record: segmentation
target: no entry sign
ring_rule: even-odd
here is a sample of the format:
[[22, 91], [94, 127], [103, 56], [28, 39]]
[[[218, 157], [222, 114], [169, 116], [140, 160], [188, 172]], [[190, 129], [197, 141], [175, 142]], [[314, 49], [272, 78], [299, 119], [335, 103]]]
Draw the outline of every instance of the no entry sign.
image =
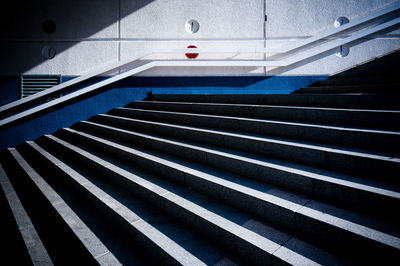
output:
[[[187, 53], [185, 54], [187, 58], [192, 59], [193, 59], [197, 58], [199, 54], [197, 53]], [[186, 48], [198, 48], [194, 45], [190, 45]]]

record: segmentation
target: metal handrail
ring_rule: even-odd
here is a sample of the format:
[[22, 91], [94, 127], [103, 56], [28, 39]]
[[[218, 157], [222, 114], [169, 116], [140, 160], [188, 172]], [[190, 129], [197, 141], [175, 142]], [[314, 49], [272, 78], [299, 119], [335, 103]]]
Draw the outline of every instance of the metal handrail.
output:
[[318, 35], [299, 42], [293, 45], [289, 45], [281, 49], [257, 48], [225, 49], [201, 49], [197, 48], [173, 49], [155, 49], [151, 51], [144, 52], [130, 59], [124, 60], [101, 68], [91, 73], [76, 78], [33, 95], [10, 103], [0, 107], [0, 113], [25, 106], [34, 101], [70, 87], [97, 76], [102, 75], [131, 66], [135, 62], [141, 62], [142, 64], [132, 69], [99, 82], [59, 98], [24, 111], [6, 118], [0, 121], [0, 128], [24, 118], [31, 116], [46, 109], [72, 100], [73, 99], [125, 78], [139, 73], [154, 67], [167, 66], [191, 66], [195, 67], [214, 66], [285, 67], [318, 55], [344, 45], [394, 26], [400, 24], [400, 18], [396, 18], [381, 24], [368, 28], [339, 40], [333, 40], [294, 55], [282, 60], [267, 61], [265, 60], [151, 60], [144, 61], [140, 60], [147, 56], [166, 53], [170, 54], [183, 53], [286, 53], [310, 44], [327, 37], [339, 34], [347, 30], [371, 21], [383, 16], [400, 10], [400, 2], [378, 11], [372, 14], [342, 26], [338, 28], [327, 31]]

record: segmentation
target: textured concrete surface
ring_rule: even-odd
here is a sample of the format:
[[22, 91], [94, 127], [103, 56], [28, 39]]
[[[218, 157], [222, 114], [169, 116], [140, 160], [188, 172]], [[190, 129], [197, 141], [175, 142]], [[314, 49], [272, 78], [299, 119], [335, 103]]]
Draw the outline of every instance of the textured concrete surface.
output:
[[[247, 169], [247, 164], [254, 168], [258, 164], [265, 167], [263, 171], [271, 171], [273, 169], [279, 169], [279, 162], [273, 162], [269, 165], [260, 160], [247, 160], [243, 157], [237, 156], [238, 160], [234, 161], [226, 154], [234, 150], [243, 150], [254, 153], [258, 153], [257, 149], [252, 149], [251, 144], [240, 148], [240, 143], [234, 147], [227, 145], [231, 150], [224, 150], [218, 154], [222, 156], [215, 156], [214, 160], [210, 159], [212, 154], [217, 154], [218, 150], [204, 148], [170, 140], [165, 140], [136, 132], [132, 132], [132, 130], [138, 130], [138, 126], [132, 127], [129, 131], [89, 122], [82, 122], [73, 127], [92, 134], [97, 134], [106, 136], [133, 144], [139, 144], [145, 147], [175, 155], [183, 156], [186, 158], [197, 162], [260, 179], [268, 177], [254, 176], [253, 172]], [[372, 205], [381, 206], [378, 212], [381, 213], [396, 211], [396, 203], [400, 197], [398, 193], [393, 193], [384, 189], [378, 189], [370, 185], [363, 186], [358, 184], [359, 181], [349, 180], [344, 182], [334, 177], [332, 178], [330, 173], [320, 173], [320, 171], [300, 167], [299, 165], [293, 164], [286, 167], [280, 167], [282, 172], [274, 173], [279, 176], [286, 172], [296, 173], [299, 180], [297, 180], [297, 185], [302, 184], [307, 188], [300, 188], [301, 191], [308, 190], [307, 194], [325, 198], [329, 197], [347, 204], [363, 209], [367, 209]], [[186, 183], [184, 176], [181, 171], [187, 171], [182, 169], [177, 172], [170, 173], [168, 166], [163, 167], [157, 162], [154, 167], [144, 160], [143, 164], [152, 169], [155, 168], [166, 173], [177, 182], [182, 183]], [[281, 157], [286, 160], [297, 161], [300, 157], [288, 152], [293, 157]], [[348, 192], [357, 197], [343, 197], [343, 194]], [[125, 123], [114, 126], [126, 128], [130, 128]], [[183, 136], [176, 132], [170, 136], [183, 138]], [[220, 145], [224, 140], [216, 141], [211, 145]], [[313, 179], [313, 185], [307, 183], [307, 178]], [[96, 120], [100, 123], [108, 124], [106, 120]], [[362, 202], [357, 202], [354, 198], [363, 198]], [[267, 179], [271, 182], [282, 182], [272, 179]], [[195, 142], [204, 143], [204, 140], [200, 139]], [[308, 153], [302, 153], [304, 158]], [[214, 137], [212, 135], [206, 138], [209, 139]], [[291, 188], [289, 181], [286, 185]], [[373, 164], [373, 162], [368, 162], [364, 164]], [[343, 179], [349, 179], [346, 177], [340, 177]], [[189, 134], [185, 134], [187, 139]], [[329, 167], [327, 165], [319, 167]], [[193, 138], [189, 137], [192, 142]], [[278, 150], [282, 151], [282, 147]], [[333, 165], [338, 163], [330, 163]], [[186, 177], [190, 179], [194, 177]]]
[[[267, 131], [262, 133], [267, 136], [231, 133], [224, 131], [213, 130], [182, 125], [175, 125], [168, 123], [153, 122], [129, 118], [119, 117], [104, 115], [100, 115], [92, 120], [124, 127], [128, 126], [130, 128], [141, 131], [151, 131], [167, 137], [178, 137], [190, 141], [194, 141], [211, 145], [217, 145], [224, 148], [240, 150], [246, 152], [251, 152], [266, 156], [272, 156], [285, 160], [289, 159], [299, 163], [305, 163], [320, 167], [334, 168], [338, 167], [343, 171], [354, 173], [357, 164], [364, 164], [368, 162], [360, 174], [373, 177], [379, 174], [386, 177], [394, 177], [399, 168], [399, 162], [387, 156], [380, 156], [373, 153], [369, 154], [349, 149], [341, 149], [330, 145], [346, 146], [345, 143], [335, 141], [335, 134], [339, 134], [346, 130], [351, 133], [351, 129], [332, 128], [334, 132], [330, 132], [332, 141], [327, 141], [321, 138], [310, 137], [306, 140], [323, 143], [330, 143], [331, 145], [318, 144], [314, 143], [307, 143], [300, 141], [292, 141], [293, 138], [304, 139], [303, 133], [301, 127], [304, 124], [299, 124], [300, 128], [289, 128], [281, 129], [282, 133]], [[252, 133], [255, 125], [249, 123], [248, 127], [239, 128], [240, 131]], [[318, 132], [321, 134], [327, 134], [323, 130], [304, 133], [312, 136]], [[222, 120], [217, 128], [225, 130], [236, 130], [231, 128], [222, 126]], [[375, 171], [381, 166], [385, 166], [387, 170], [385, 173]], [[396, 143], [399, 136], [395, 135], [391, 142]], [[266, 127], [269, 126], [262, 121], [260, 127]], [[216, 128], [211, 121], [207, 127]], [[368, 141], [371, 139], [367, 137], [363, 141]], [[295, 131], [291, 133], [285, 132], [290, 130]], [[348, 133], [342, 135], [350, 137]], [[185, 124], [184, 120], [179, 123]], [[363, 136], [362, 131], [359, 138]], [[268, 137], [272, 135], [277, 137]]]
[[[51, 265], [53, 264], [40, 237], [35, 229], [18, 196], [4, 170], [2, 165], [0, 163], [0, 184], [3, 192], [6, 197], [19, 231], [23, 239], [30, 257], [32, 263], [36, 264]], [[23, 252], [24, 251], [20, 250], [18, 255], [22, 257], [24, 256]], [[4, 215], [4, 219], [9, 219]], [[12, 251], [16, 254], [18, 252]]]
[[[12, 3], [1, 10], [2, 27], [0, 33], [2, 61], [8, 63], [0, 65], [0, 76], [25, 73], [34, 74], [47, 74], [80, 75], [95, 67], [131, 57], [144, 49], [155, 48], [183, 48], [192, 44], [200, 48], [223, 47], [242, 47], [250, 44], [255, 47], [278, 48], [332, 28], [335, 19], [343, 15], [351, 20], [370, 13], [396, 1], [390, 0], [337, 1], [251, 0], [247, 1], [233, 0], [195, 0], [188, 2], [184, 0], [143, 0], [137, 1], [121, 0], [117, 1], [91, 0], [58, 1], [42, 0], [34, 2], [19, 0]], [[156, 68], [141, 74], [146, 76], [249, 75], [329, 75], [400, 48], [399, 30], [372, 35], [372, 40], [350, 48], [350, 55], [341, 59], [334, 55], [337, 51], [329, 52], [328, 57], [311, 62], [303, 62], [294, 69], [288, 69], [284, 72], [261, 68], [238, 67], [230, 68]], [[213, 58], [264, 59], [264, 54], [216, 54]], [[185, 22], [195, 18], [200, 24], [200, 30], [194, 34], [190, 34], [185, 31]], [[56, 52], [55, 59], [47, 60], [42, 57], [41, 49], [46, 46], [53, 47]], [[54, 33], [45, 33], [41, 27], [46, 20], [52, 20], [56, 26]], [[176, 59], [184, 59], [184, 54], [171, 56]], [[207, 59], [211, 56], [201, 54], [198, 59]], [[209, 39], [221, 40], [216, 42]], [[239, 41], [233, 44], [232, 40]]]
[[[263, 38], [263, 1], [257, 0], [240, 1], [240, 0], [221, 1], [209, 0], [197, 0], [188, 2], [183, 0], [173, 0], [153, 1], [140, 9], [136, 6], [142, 6], [142, 2], [150, 2], [145, 0], [137, 1], [121, 0], [122, 17], [121, 24], [121, 38], [148, 39], [190, 39], [209, 38], [213, 39], [236, 38]], [[186, 21], [193, 19], [199, 21], [200, 27], [198, 32], [194, 34], [187, 33], [184, 26]], [[134, 13], [128, 13], [131, 9], [138, 10]]]
[[[249, 105], [227, 104], [191, 103], [158, 102], [156, 101], [142, 101], [134, 102], [126, 107], [139, 109], [175, 112], [193, 112], [199, 114], [208, 114], [212, 115], [218, 114], [227, 116], [250, 117], [254, 117], [268, 119], [274, 119], [278, 120], [316, 123], [329, 125], [334, 120], [338, 124], [348, 126], [350, 125], [364, 127], [372, 123], [374, 128], [389, 129], [397, 129], [398, 123], [391, 123], [391, 121], [400, 121], [400, 111], [394, 111], [371, 110], [353, 109], [329, 108], [289, 107], [268, 105]], [[111, 111], [117, 113], [124, 113], [123, 108], [117, 109]]]
[[381, 94], [368, 95], [334, 94], [330, 94], [328, 98], [325, 94], [312, 94], [306, 95], [298, 94], [284, 95], [280, 94], [272, 95], [239, 95], [197, 94], [172, 95], [164, 94], [153, 94], [153, 100], [160, 101], [187, 102], [204, 102], [215, 103], [238, 104], [267, 105], [293, 106], [310, 107], [337, 108], [365, 109], [370, 110], [378, 109], [379, 110], [399, 110], [398, 102], [400, 101], [400, 97], [396, 94], [389, 95]]
[[[115, 42], [99, 42], [85, 41], [79, 42], [51, 41], [50, 43], [43, 41], [36, 41], [28, 44], [23, 42], [8, 41], [0, 42], [0, 49], [7, 52], [6, 57], [3, 62], [7, 62], [7, 64], [0, 64], [0, 72], [4, 75], [18, 75], [22, 73], [31, 74], [52, 74], [75, 75], [81, 75], [93, 71], [100, 66], [118, 61], [118, 44]], [[43, 46], [48, 46], [55, 49], [56, 55], [53, 59], [44, 61], [41, 52]]]
[[357, 1], [335, 0], [326, 0], [322, 1], [316, 0], [266, 0], [266, 12], [268, 19], [266, 30], [267, 38], [287, 38], [311, 36], [324, 30], [329, 29], [334, 27], [334, 21], [339, 17], [345, 16], [351, 21], [362, 15], [366, 15], [389, 4], [399, 2], [394, 0], [361, 0]]

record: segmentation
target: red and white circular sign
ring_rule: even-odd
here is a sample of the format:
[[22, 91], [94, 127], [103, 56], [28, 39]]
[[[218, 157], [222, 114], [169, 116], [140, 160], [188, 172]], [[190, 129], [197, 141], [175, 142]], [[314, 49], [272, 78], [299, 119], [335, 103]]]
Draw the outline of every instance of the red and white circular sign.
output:
[[[192, 59], [193, 59], [197, 58], [199, 54], [197, 53], [187, 53], [185, 54], [187, 58]], [[186, 48], [198, 48], [194, 45], [190, 45]]]

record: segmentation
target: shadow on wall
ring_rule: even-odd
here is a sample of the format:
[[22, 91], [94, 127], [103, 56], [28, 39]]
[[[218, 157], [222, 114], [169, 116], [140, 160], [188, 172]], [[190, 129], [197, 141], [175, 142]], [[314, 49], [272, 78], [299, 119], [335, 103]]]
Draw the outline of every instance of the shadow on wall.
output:
[[[51, 48], [53, 43], [57, 43], [57, 54], [62, 52], [83, 40], [94, 39], [100, 40], [104, 39], [111, 40], [117, 40], [119, 37], [118, 20], [136, 11], [152, 2], [154, 0], [137, 0], [133, 1], [123, 0], [114, 1], [106, 0], [62, 0], [58, 1], [50, 0], [14, 0], [3, 2], [0, 9], [0, 46], [1, 52], [0, 59], [0, 75], [18, 75], [38, 65], [52, 56], [53, 51], [50, 49], [42, 49], [46, 46]], [[24, 45], [37, 46], [37, 48], [32, 55], [32, 49], [22, 49]], [[11, 65], [12, 69], [16, 69], [16, 73], [10, 73], [6, 68]], [[14, 47], [22, 47], [18, 50]]]
[[19, 80], [14, 77], [0, 77], [0, 106], [8, 103], [12, 101], [17, 100], [20, 96], [20, 91], [15, 88], [19, 88]]

